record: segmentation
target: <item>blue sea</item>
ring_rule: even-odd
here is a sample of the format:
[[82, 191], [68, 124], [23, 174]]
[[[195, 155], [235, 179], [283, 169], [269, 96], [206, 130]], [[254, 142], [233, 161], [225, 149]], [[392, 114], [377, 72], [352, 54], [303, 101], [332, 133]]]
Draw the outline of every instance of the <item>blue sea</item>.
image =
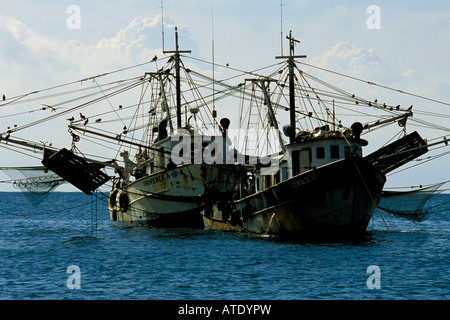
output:
[[160, 229], [115, 227], [110, 224], [105, 194], [89, 196], [82, 193], [56, 192], [49, 195], [36, 207], [20, 192], [2, 192], [0, 196], [0, 262], [0, 300], [253, 300], [412, 300], [444, 300], [450, 298], [449, 246], [450, 224], [450, 194], [437, 195], [429, 200], [426, 206], [439, 208], [423, 222], [417, 223], [376, 212], [363, 239], [352, 242], [299, 242], [279, 239], [275, 236], [192, 229]]

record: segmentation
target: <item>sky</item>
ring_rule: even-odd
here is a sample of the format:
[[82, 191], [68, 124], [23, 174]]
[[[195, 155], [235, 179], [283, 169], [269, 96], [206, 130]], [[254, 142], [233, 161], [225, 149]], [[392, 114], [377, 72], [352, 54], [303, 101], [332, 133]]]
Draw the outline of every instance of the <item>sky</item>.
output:
[[[165, 50], [174, 50], [173, 26], [177, 26], [180, 34], [180, 48], [192, 51], [191, 56], [211, 61], [213, 49], [215, 62], [250, 71], [275, 62], [275, 56], [287, 51], [287, 43], [281, 39], [291, 31], [301, 42], [296, 48], [298, 54], [307, 54], [304, 62], [372, 81], [447, 103], [447, 105], [405, 95], [394, 96], [392, 92], [385, 93], [386, 97], [396, 99], [403, 105], [413, 104], [432, 112], [450, 114], [450, 65], [448, 61], [450, 25], [450, 4], [447, 0], [422, 1], [359, 1], [353, 0], [331, 1], [293, 0], [141, 0], [119, 1], [3, 0], [0, 5], [0, 96], [12, 97], [148, 61], [155, 55], [161, 55], [163, 29]], [[448, 159], [441, 159], [416, 174], [406, 174], [392, 177], [389, 185], [402, 186], [433, 183], [449, 179]], [[0, 166], [33, 165], [18, 156], [0, 148]], [[0, 115], [0, 132], [5, 132], [10, 123]], [[375, 94], [374, 88], [360, 88], [372, 98]], [[48, 127], [49, 136], [58, 136], [58, 132]], [[449, 120], [444, 118], [441, 124], [450, 128]], [[161, 23], [161, 13], [164, 17], [164, 29]]]

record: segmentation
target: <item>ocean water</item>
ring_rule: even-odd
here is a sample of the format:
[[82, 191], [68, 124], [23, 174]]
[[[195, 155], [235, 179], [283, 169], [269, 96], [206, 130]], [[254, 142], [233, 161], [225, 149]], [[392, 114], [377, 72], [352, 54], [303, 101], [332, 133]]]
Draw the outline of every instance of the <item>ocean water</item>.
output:
[[439, 205], [438, 210], [422, 223], [415, 223], [383, 214], [375, 212], [365, 238], [355, 242], [313, 243], [281, 240], [273, 236], [191, 229], [120, 228], [110, 225], [106, 199], [103, 195], [88, 196], [81, 193], [55, 193], [49, 195], [38, 207], [33, 207], [22, 193], [0, 193], [0, 262], [0, 299], [5, 300], [86, 300], [137, 300], [298, 300], [321, 299], [330, 300], [379, 299], [386, 300], [425, 299], [442, 300], [450, 298], [449, 248], [450, 222], [450, 194], [437, 195], [428, 202], [427, 206]]

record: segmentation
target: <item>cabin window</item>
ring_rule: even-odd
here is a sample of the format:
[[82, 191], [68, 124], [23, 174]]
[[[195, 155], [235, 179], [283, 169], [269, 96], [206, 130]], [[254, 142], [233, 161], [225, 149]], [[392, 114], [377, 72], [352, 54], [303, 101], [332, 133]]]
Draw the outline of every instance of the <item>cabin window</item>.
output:
[[319, 159], [324, 159], [325, 157], [325, 148], [323, 147], [317, 147], [316, 150], [316, 158]]
[[282, 181], [286, 180], [288, 177], [288, 168], [286, 167], [282, 167], [281, 170], [281, 177]]
[[307, 171], [310, 169], [310, 150], [306, 149], [300, 151], [300, 173]]
[[339, 146], [335, 145], [331, 145], [333, 146], [330, 146], [330, 155], [331, 159], [339, 159], [340, 157]]

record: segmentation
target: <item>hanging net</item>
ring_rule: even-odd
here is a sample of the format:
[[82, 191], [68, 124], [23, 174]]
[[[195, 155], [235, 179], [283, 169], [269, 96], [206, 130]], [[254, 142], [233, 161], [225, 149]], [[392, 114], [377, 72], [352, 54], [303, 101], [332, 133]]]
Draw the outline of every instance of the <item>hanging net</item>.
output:
[[381, 199], [378, 208], [394, 216], [417, 222], [422, 222], [428, 218], [429, 214], [433, 212], [433, 207], [425, 207], [426, 203], [434, 196], [442, 192], [439, 188], [447, 182], [441, 182], [430, 186], [422, 187], [418, 190], [408, 191], [384, 191]]
[[30, 203], [37, 206], [44, 200], [46, 196], [60, 185], [66, 181], [45, 167], [41, 166], [38, 167], [0, 167], [0, 168], [5, 174], [11, 178], [11, 180], [6, 182], [11, 183], [16, 188], [22, 191], [22, 192]]

